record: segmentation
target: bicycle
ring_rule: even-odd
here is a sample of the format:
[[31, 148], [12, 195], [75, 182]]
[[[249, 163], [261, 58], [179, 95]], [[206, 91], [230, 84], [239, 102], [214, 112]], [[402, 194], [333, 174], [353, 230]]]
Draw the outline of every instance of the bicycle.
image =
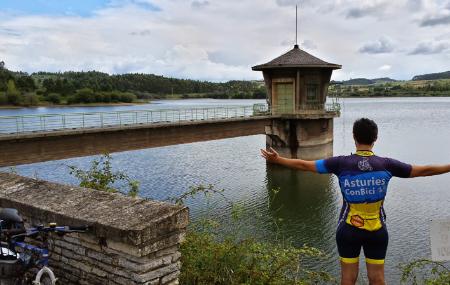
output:
[[[26, 285], [30, 284], [37, 285], [55, 285], [57, 281], [56, 276], [48, 265], [51, 250], [49, 241], [52, 237], [52, 233], [61, 236], [69, 233], [80, 232], [86, 232], [89, 226], [80, 226], [76, 227], [70, 226], [57, 226], [56, 223], [50, 223], [48, 227], [40, 225], [27, 229], [23, 226], [23, 222], [16, 209], [7, 209], [7, 215], [4, 215], [5, 209], [0, 210], [0, 236], [1, 244], [0, 248], [1, 252], [0, 257], [0, 285]], [[31, 238], [42, 243], [38, 246], [25, 242], [25, 238]]]

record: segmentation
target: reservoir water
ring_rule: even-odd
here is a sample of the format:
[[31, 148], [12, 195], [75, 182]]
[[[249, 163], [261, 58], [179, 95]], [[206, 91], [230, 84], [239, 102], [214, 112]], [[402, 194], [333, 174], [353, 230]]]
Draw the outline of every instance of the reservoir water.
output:
[[[240, 230], [260, 238], [273, 239], [279, 233], [297, 245], [305, 244], [316, 247], [327, 253], [329, 257], [309, 265], [324, 269], [338, 276], [339, 268], [334, 235], [342, 199], [335, 176], [304, 173], [266, 164], [259, 154], [259, 149], [265, 147], [265, 136], [259, 135], [125, 152], [113, 154], [113, 166], [118, 170], [122, 170], [141, 183], [141, 196], [161, 200], [180, 195], [192, 186], [210, 184], [219, 189], [224, 189], [224, 196], [214, 195], [208, 198], [201, 196], [187, 201], [194, 221], [206, 216], [221, 219], [230, 209], [230, 201], [245, 206], [239, 224], [228, 224], [228, 231]], [[334, 120], [334, 155], [349, 155], [354, 149], [352, 137], [352, 123], [356, 118], [367, 117], [375, 120], [379, 127], [379, 138], [374, 150], [377, 155], [391, 157], [413, 164], [439, 164], [450, 163], [450, 98], [379, 98], [375, 99], [341, 99], [342, 110], [341, 117]], [[386, 267], [387, 280], [389, 284], [398, 284], [400, 279], [399, 264], [421, 258], [430, 258], [430, 243], [429, 239], [430, 221], [436, 218], [450, 218], [450, 174], [435, 177], [408, 179], [395, 178], [391, 181], [385, 204], [390, 239]], [[106, 111], [148, 109], [166, 109], [208, 106], [247, 105], [265, 102], [261, 100], [218, 100], [200, 99], [196, 100], [157, 101], [153, 104], [133, 106], [43, 108], [6, 110], [0, 110], [0, 116], [5, 115]], [[17, 166], [16, 170], [19, 174], [67, 184], [77, 184], [76, 180], [70, 176], [67, 164], [87, 169], [93, 157], [79, 158]], [[361, 284], [365, 284], [365, 269], [360, 274]], [[269, 189], [280, 189], [275, 198]], [[278, 230], [272, 224], [273, 219], [278, 220]]]

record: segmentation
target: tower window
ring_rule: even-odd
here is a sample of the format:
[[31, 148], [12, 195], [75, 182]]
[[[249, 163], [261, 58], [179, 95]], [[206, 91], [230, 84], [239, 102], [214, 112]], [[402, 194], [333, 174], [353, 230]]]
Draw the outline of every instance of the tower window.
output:
[[308, 104], [314, 103], [318, 103], [319, 101], [318, 90], [319, 92], [318, 84], [307, 84], [306, 87], [306, 100]]

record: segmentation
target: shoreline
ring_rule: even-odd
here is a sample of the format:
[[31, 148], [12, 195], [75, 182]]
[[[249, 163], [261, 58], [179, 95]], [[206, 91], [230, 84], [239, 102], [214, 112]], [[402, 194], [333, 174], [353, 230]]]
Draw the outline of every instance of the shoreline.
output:
[[59, 105], [51, 104], [42, 104], [35, 106], [20, 106], [4, 105], [0, 105], [0, 110], [3, 109], [15, 109], [34, 108], [38, 108], [42, 107], [49, 108], [60, 108], [81, 107], [98, 107], [119, 106], [130, 106], [148, 104], [154, 104], [152, 103], [154, 102], [150, 101], [149, 102], [145, 102], [125, 103], [98, 103], [76, 104], [69, 104], [71, 105], [63, 104]]
[[[12, 110], [16, 109], [37, 108], [43, 107], [48, 108], [59, 108], [82, 107], [98, 107], [121, 106], [134, 106], [148, 104], [155, 104], [155, 102], [162, 100], [172, 100], [177, 101], [181, 100], [202, 99], [232, 100], [264, 100], [262, 99], [246, 99], [238, 98], [234, 99], [230, 98], [228, 99], [206, 98], [200, 98], [195, 97], [191, 98], [165, 98], [157, 99], [147, 102], [121, 103], [98, 103], [76, 104], [69, 104], [71, 105], [64, 104], [59, 105], [51, 104], [42, 104], [35, 106], [22, 106], [4, 105], [0, 105], [0, 110], [6, 110], [10, 109]], [[350, 98], [355, 99], [375, 99], [398, 98], [450, 98], [450, 94], [445, 96], [328, 96], [328, 98], [337, 99], [346, 99]]]
[[328, 98], [352, 98], [356, 99], [361, 98], [371, 98], [375, 99], [380, 98], [419, 98], [450, 98], [450, 93], [449, 95], [437, 96], [328, 96]]
[[34, 106], [24, 106], [4, 105], [0, 105], [0, 110], [7, 109], [13, 109], [36, 108], [44, 107], [49, 108], [59, 108], [82, 107], [98, 107], [119, 106], [132, 106], [148, 104], [155, 104], [155, 102], [163, 100], [172, 100], [176, 101], [197, 99], [200, 100], [206, 99], [221, 100], [263, 100], [266, 98], [258, 99], [228, 98], [229, 99], [206, 98], [193, 97], [189, 98], [180, 98], [166, 98], [154, 99], [150, 101], [146, 102], [121, 103], [95, 103], [67, 104], [41, 104]]

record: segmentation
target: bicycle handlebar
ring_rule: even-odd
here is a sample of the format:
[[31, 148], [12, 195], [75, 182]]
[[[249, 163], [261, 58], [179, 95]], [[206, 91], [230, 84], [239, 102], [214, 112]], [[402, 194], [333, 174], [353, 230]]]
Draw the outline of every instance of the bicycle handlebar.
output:
[[70, 226], [68, 227], [70, 231], [79, 232], [84, 232], [89, 230], [89, 226], [85, 225], [83, 226]]
[[32, 237], [36, 236], [40, 233], [47, 233], [54, 232], [58, 234], [64, 234], [78, 232], [85, 232], [89, 230], [89, 226], [85, 225], [86, 226], [61, 226], [51, 225], [47, 227], [41, 226], [34, 227], [32, 228], [27, 230], [23, 229], [17, 230], [3, 230], [10, 236], [11, 240], [16, 239], [20, 237]]
[[1, 232], [8, 236], [18, 235], [26, 233], [26, 229], [22, 228], [24, 229], [2, 229]]

